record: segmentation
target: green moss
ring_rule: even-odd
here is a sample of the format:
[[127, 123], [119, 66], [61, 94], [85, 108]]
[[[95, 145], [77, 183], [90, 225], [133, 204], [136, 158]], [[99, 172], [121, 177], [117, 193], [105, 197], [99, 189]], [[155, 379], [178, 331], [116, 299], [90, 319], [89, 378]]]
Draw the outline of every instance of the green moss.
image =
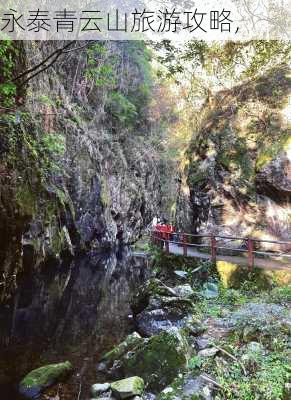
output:
[[129, 335], [126, 339], [107, 353], [102, 357], [102, 360], [108, 362], [112, 362], [117, 359], [121, 358], [126, 352], [130, 351], [138, 345], [142, 343], [143, 343], [143, 339], [136, 333], [132, 333], [134, 334]]
[[15, 196], [16, 202], [19, 208], [20, 214], [23, 216], [32, 216], [35, 214], [36, 210], [36, 196], [28, 185], [23, 185], [18, 188]]
[[144, 379], [150, 390], [158, 390], [170, 383], [176, 376], [181, 368], [185, 367], [187, 364], [187, 342], [182, 333], [176, 333], [164, 332], [156, 336], [151, 337], [148, 342], [141, 345], [135, 349], [132, 356], [124, 360], [124, 369], [127, 375], [136, 374]]
[[143, 238], [134, 244], [134, 250], [139, 251], [145, 252], [149, 252], [151, 248], [150, 245], [150, 244], [147, 238]]
[[177, 255], [167, 254], [158, 247], [154, 245], [153, 252], [154, 260], [154, 264], [155, 268], [168, 271], [181, 270], [188, 270], [190, 271], [194, 269], [198, 266], [200, 262], [198, 259]]
[[44, 388], [49, 386], [55, 382], [55, 381], [63, 379], [68, 376], [68, 374], [72, 372], [72, 366], [70, 362], [66, 361], [67, 362], [56, 364], [52, 364], [45, 366], [39, 368], [32, 371], [24, 377], [20, 384], [21, 387], [25, 389], [30, 389], [36, 387], [40, 388]]
[[290, 132], [282, 132], [281, 137], [277, 138], [277, 140], [273, 140], [272, 143], [267, 142], [258, 155], [256, 161], [256, 170], [259, 171], [266, 165], [270, 162], [282, 151], [286, 151], [290, 145], [291, 143]]
[[67, 205], [68, 206], [72, 216], [74, 220], [75, 218], [75, 211], [73, 203], [67, 190], [64, 187], [64, 191], [59, 188], [53, 185], [51, 186], [54, 188], [57, 198], [59, 201], [64, 210], [66, 210]]
[[55, 232], [52, 237], [52, 247], [53, 253], [57, 255], [60, 254], [60, 253], [64, 247], [65, 236], [63, 230], [59, 230]]

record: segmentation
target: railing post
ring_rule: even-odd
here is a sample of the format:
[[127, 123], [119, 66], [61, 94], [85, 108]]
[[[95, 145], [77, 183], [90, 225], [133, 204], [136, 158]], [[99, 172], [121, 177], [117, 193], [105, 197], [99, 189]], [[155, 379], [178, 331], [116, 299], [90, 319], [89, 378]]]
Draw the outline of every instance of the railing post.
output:
[[216, 262], [217, 248], [216, 244], [217, 246], [216, 237], [213, 235], [211, 235], [211, 260], [214, 264]]
[[185, 234], [184, 233], [182, 237], [183, 247], [183, 255], [186, 256], [187, 256], [187, 239]]
[[247, 240], [248, 254], [248, 268], [249, 272], [251, 272], [253, 271], [254, 263], [254, 253], [253, 255], [254, 247], [254, 243], [252, 239], [248, 238]]
[[165, 249], [166, 247], [166, 253], [169, 254], [169, 241], [170, 235], [168, 232], [166, 235]]

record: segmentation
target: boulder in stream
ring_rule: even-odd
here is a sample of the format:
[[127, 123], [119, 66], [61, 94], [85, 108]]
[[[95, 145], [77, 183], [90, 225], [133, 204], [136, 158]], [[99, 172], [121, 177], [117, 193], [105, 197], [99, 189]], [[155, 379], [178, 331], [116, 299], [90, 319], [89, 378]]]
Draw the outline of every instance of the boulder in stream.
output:
[[103, 357], [103, 362], [106, 362], [109, 377], [115, 379], [137, 375], [144, 379], [147, 389], [154, 392], [157, 392], [167, 386], [178, 374], [181, 369], [186, 366], [191, 354], [191, 349], [183, 332], [179, 330], [170, 330], [148, 338], [137, 337], [134, 345], [131, 335], [123, 342]]
[[41, 392], [47, 388], [53, 385], [57, 382], [65, 379], [72, 373], [73, 369], [72, 364], [68, 361], [56, 364], [47, 365], [36, 369], [27, 374], [22, 380], [19, 385], [19, 392], [24, 398], [29, 399], [37, 399]]
[[175, 309], [169, 310], [160, 308], [158, 309], [150, 310], [146, 310], [142, 312], [136, 317], [136, 321], [137, 327], [140, 333], [144, 336], [149, 337], [155, 335], [173, 328], [181, 328], [185, 327], [186, 323], [181, 315], [180, 311]]
[[186, 339], [182, 331], [176, 330], [171, 330], [168, 332], [163, 332], [158, 335], [153, 336], [149, 339], [144, 339], [143, 343], [130, 351], [122, 358], [118, 364], [125, 376], [130, 376], [135, 373], [143, 378], [147, 386], [147, 389], [156, 392], [168, 385], [178, 374], [181, 369], [186, 366], [190, 354], [190, 348]]
[[139, 332], [144, 336], [151, 336], [173, 328], [182, 328], [186, 326], [186, 321], [185, 316], [192, 314], [193, 310], [193, 304], [191, 300], [187, 298], [178, 297], [158, 296], [152, 296], [147, 307], [147, 308], [135, 316], [135, 321]]
[[97, 367], [97, 371], [101, 371], [101, 367], [102, 367], [102, 371], [106, 371], [106, 368], [109, 368], [111, 364], [112, 365], [114, 361], [119, 359], [123, 357], [126, 353], [130, 351], [140, 344], [142, 344], [144, 340], [137, 332], [133, 332], [133, 333], [127, 336], [126, 339], [119, 344], [103, 356], [101, 361], [98, 365]]
[[132, 376], [134, 377], [131, 377], [114, 382], [110, 386], [113, 393], [118, 399], [125, 399], [130, 397], [137, 396], [141, 395], [144, 389], [144, 383], [143, 379], [137, 376]]

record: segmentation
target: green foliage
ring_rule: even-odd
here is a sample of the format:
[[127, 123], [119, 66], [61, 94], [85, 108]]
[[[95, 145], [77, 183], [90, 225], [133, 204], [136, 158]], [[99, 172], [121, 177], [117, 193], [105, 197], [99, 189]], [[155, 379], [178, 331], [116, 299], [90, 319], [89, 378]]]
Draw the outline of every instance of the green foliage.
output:
[[[290, 377], [290, 368], [286, 362], [287, 353], [282, 352], [274, 353], [267, 356], [262, 356], [252, 353], [248, 355], [248, 359], [252, 361], [250, 365], [251, 371], [252, 369], [250, 376], [244, 376], [240, 367], [237, 363], [229, 363], [227, 366], [227, 372], [223, 369], [215, 367], [215, 373], [218, 381], [223, 387], [224, 396], [228, 399], [239, 399], [252, 400], [257, 399], [280, 400], [285, 399], [284, 394], [285, 390], [284, 387], [285, 383], [289, 381]], [[217, 399], [225, 398], [218, 396]]]
[[198, 67], [203, 68], [210, 75], [220, 75], [224, 77], [239, 80], [246, 77], [251, 78], [270, 66], [275, 63], [286, 62], [290, 57], [290, 43], [285, 41], [273, 40], [254, 40], [242, 42], [238, 41], [217, 42], [213, 41], [209, 44], [203, 41], [192, 40], [186, 43], [185, 48], [176, 47], [168, 41], [162, 41], [154, 47], [158, 50], [162, 50], [158, 58], [161, 64], [167, 68], [167, 72], [170, 76], [179, 74], [186, 71], [189, 66], [194, 70]]
[[220, 295], [219, 296], [219, 300], [217, 301], [221, 301], [224, 304], [234, 304], [238, 305], [239, 304], [243, 304], [247, 302], [247, 298], [243, 291], [239, 290], [231, 289], [226, 289], [221, 283], [219, 286]]
[[86, 76], [88, 80], [93, 82], [96, 88], [102, 90], [107, 90], [111, 91], [117, 84], [117, 79], [116, 60], [114, 56], [109, 53], [106, 43], [102, 42], [94, 44], [87, 49], [87, 61]]
[[271, 63], [280, 61], [286, 62], [286, 61], [290, 60], [290, 52], [291, 48], [290, 43], [282, 41], [276, 40], [269, 40], [271, 41], [263, 40], [254, 40], [250, 42], [246, 42], [244, 46], [241, 43], [241, 49], [247, 48], [247, 54], [253, 51], [253, 56], [249, 65], [247, 69], [243, 73], [243, 77], [251, 77], [255, 75]]
[[137, 251], [146, 252], [146, 253], [150, 252], [152, 248], [150, 242], [149, 243], [148, 238], [141, 238], [139, 241], [134, 244], [134, 250]]
[[33, 151], [36, 152], [36, 157], [38, 161], [39, 165], [39, 169], [41, 176], [43, 180], [48, 180], [51, 175], [61, 172], [61, 158], [64, 154], [65, 150], [65, 138], [61, 134], [53, 133], [42, 133], [41, 136], [40, 141], [34, 142], [33, 147]]
[[198, 356], [193, 356], [189, 361], [188, 366], [190, 370], [195, 369], [200, 368], [203, 363], [203, 361], [202, 357]]
[[44, 133], [41, 138], [41, 140], [40, 145], [43, 151], [54, 157], [61, 156], [63, 156], [65, 151], [65, 138], [61, 134], [53, 133]]
[[8, 107], [13, 105], [16, 93], [16, 86], [12, 79], [13, 71], [15, 64], [13, 59], [16, 52], [15, 48], [13, 46], [13, 42], [9, 40], [2, 40], [0, 43], [0, 102], [4, 107]]
[[[143, 109], [148, 103], [150, 97], [153, 84], [153, 76], [151, 62], [152, 55], [149, 49], [144, 42], [140, 41], [130, 41], [126, 43], [125, 50], [128, 53], [130, 62], [137, 68], [136, 74], [138, 78], [136, 85], [129, 89], [128, 95], [129, 99], [135, 106], [137, 111], [141, 114]], [[131, 71], [128, 71], [128, 77], [130, 80], [130, 75]]]
[[291, 285], [287, 285], [289, 286], [280, 287], [276, 287], [266, 294], [266, 301], [276, 303], [286, 303], [291, 302]]
[[87, 50], [88, 60], [88, 66], [86, 71], [86, 75], [89, 80], [92, 80], [97, 88], [102, 88], [111, 87], [116, 85], [116, 72], [114, 69], [114, 61], [113, 57], [108, 57], [108, 51], [104, 43], [98, 43], [91, 47]]
[[[132, 42], [119, 42], [114, 52], [110, 50], [110, 46], [104, 42], [99, 43], [92, 46], [87, 50], [87, 55], [88, 59], [87, 63], [86, 76], [90, 81], [93, 81], [96, 88], [102, 90], [106, 93], [106, 99], [105, 108], [110, 117], [111, 121], [116, 122], [126, 127], [132, 127], [137, 125], [143, 117], [144, 112], [144, 108], [148, 103], [150, 97], [152, 81], [152, 69], [150, 63], [151, 56], [146, 46], [143, 42], [136, 41]], [[123, 81], [132, 83], [125, 86]]]
[[[19, 125], [11, 126], [9, 130], [8, 143], [8, 150], [7, 159], [12, 168], [16, 169], [17, 168], [22, 169], [24, 165], [28, 173], [28, 169], [35, 172], [38, 172], [42, 181], [47, 181], [53, 173], [59, 173], [61, 167], [60, 163], [65, 151], [65, 139], [63, 135], [55, 133], [47, 133], [32, 131], [30, 133], [29, 117], [23, 116], [24, 121]], [[29, 169], [27, 165], [29, 159]], [[20, 149], [22, 150], [20, 154]], [[8, 117], [12, 118], [13, 116]]]
[[38, 99], [40, 102], [46, 105], [51, 106], [55, 103], [53, 101], [49, 96], [42, 94], [44, 95], [40, 95]]
[[137, 115], [137, 111], [135, 105], [129, 101], [129, 99], [119, 92], [112, 92], [109, 98], [108, 105], [108, 109], [109, 111], [118, 121], [127, 126], [129, 126], [133, 124]]
[[[167, 400], [177, 397], [187, 399], [182, 387], [189, 377], [194, 377], [204, 373], [212, 377], [219, 385], [213, 395], [216, 400], [228, 399], [233, 400], [250, 399], [286, 400], [290, 398], [290, 391], [286, 385], [290, 380], [291, 375], [290, 362], [290, 329], [288, 319], [288, 302], [291, 298], [290, 285], [282, 288], [277, 287], [271, 289], [261, 274], [261, 270], [256, 270], [251, 275], [234, 266], [230, 270], [232, 274], [237, 274], [239, 284], [235, 290], [225, 287], [223, 283], [219, 283], [219, 297], [208, 299], [197, 296], [194, 308], [194, 318], [203, 320], [208, 329], [205, 335], [209, 340], [209, 347], [217, 345], [217, 354], [211, 357], [195, 355], [190, 358], [184, 374], [171, 383], [172, 390], [163, 394], [158, 398]], [[167, 256], [157, 250], [157, 259], [160, 269], [159, 274], [165, 283], [165, 276], [169, 276], [171, 271], [177, 269], [186, 269], [183, 257]], [[219, 282], [219, 278], [215, 272], [207, 280]], [[201, 292], [202, 279], [195, 286], [196, 292]], [[174, 287], [177, 283], [177, 279], [168, 286]], [[190, 273], [186, 282], [192, 283]], [[193, 344], [193, 336], [188, 337]], [[222, 265], [228, 269], [230, 265]], [[268, 303], [280, 303], [280, 305]]]
[[291, 142], [290, 141], [290, 134], [291, 133], [287, 132], [286, 133], [282, 133], [282, 134], [275, 142], [273, 139], [271, 143], [267, 142], [262, 148], [259, 153], [256, 162], [256, 170], [259, 171], [267, 164], [275, 158], [280, 152], [284, 150], [286, 145]]

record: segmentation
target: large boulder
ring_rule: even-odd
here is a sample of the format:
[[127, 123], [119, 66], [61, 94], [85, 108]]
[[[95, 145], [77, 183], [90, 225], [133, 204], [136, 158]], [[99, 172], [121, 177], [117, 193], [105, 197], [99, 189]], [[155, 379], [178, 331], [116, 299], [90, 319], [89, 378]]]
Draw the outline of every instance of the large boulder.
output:
[[193, 313], [193, 304], [194, 292], [189, 284], [180, 285], [172, 287], [167, 286], [157, 279], [153, 279], [147, 283], [146, 288], [142, 288], [133, 300], [132, 308], [138, 332], [143, 336], [148, 337], [173, 328], [184, 328], [186, 325], [187, 316]]
[[103, 365], [105, 370], [107, 365], [109, 365], [113, 363], [114, 360], [116, 360], [120, 359], [128, 352], [132, 350], [138, 346], [139, 345], [143, 343], [143, 339], [137, 332], [133, 332], [133, 333], [127, 336], [127, 338], [118, 345], [108, 352], [103, 356], [99, 366]]
[[184, 328], [187, 323], [187, 317], [193, 310], [193, 305], [190, 299], [186, 298], [177, 297], [155, 296], [150, 299], [149, 304], [146, 309], [135, 316], [135, 321], [137, 326], [137, 330], [144, 336], [151, 336], [173, 328]]
[[186, 339], [182, 331], [177, 330], [173, 330], [168, 332], [163, 332], [148, 339], [140, 339], [135, 342], [135, 345], [132, 344], [132, 338], [126, 340], [118, 347], [124, 350], [121, 352], [114, 350], [103, 357], [103, 360], [107, 365], [109, 372], [112, 377], [129, 377], [137, 375], [144, 379], [147, 389], [156, 392], [163, 388], [170, 383], [187, 364], [190, 354], [190, 348]]
[[42, 391], [51, 386], [57, 382], [65, 379], [72, 373], [73, 369], [72, 364], [68, 361], [62, 363], [54, 364], [47, 365], [34, 370], [27, 374], [22, 380], [19, 385], [19, 392], [24, 398], [29, 399], [34, 399], [38, 398]]
[[123, 364], [124, 370], [128, 376], [135, 373], [144, 378], [145, 381], [149, 390], [158, 390], [164, 387], [174, 379], [182, 368], [186, 366], [189, 356], [189, 347], [186, 339], [181, 331], [171, 331], [169, 332], [163, 332], [160, 334], [152, 337], [124, 359]]

